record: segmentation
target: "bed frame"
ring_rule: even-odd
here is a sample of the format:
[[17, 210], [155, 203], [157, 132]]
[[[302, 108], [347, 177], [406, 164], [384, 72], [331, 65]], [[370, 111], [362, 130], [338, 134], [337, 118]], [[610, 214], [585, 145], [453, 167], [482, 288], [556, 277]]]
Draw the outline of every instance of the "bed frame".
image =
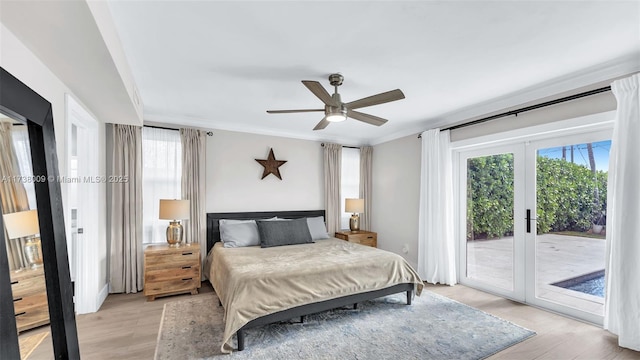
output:
[[[409, 283], [407, 284], [400, 284], [383, 289], [356, 294], [296, 307], [260, 317], [249, 322], [236, 332], [238, 347], [239, 352], [244, 350], [245, 344], [244, 330], [251, 328], [288, 320], [299, 317], [304, 321], [304, 316], [350, 305], [356, 308], [358, 303], [388, 295], [402, 292], [406, 292], [407, 300], [407, 305], [411, 305], [412, 293], [414, 289], [414, 284]], [[253, 219], [265, 219], [274, 217], [274, 216], [291, 219], [309, 217], [325, 216], [325, 210], [313, 210], [309, 211], [289, 211], [267, 212], [242, 212], [220, 213], [207, 213], [207, 254], [216, 242], [220, 241], [220, 232], [218, 219], [234, 219], [238, 220]]]

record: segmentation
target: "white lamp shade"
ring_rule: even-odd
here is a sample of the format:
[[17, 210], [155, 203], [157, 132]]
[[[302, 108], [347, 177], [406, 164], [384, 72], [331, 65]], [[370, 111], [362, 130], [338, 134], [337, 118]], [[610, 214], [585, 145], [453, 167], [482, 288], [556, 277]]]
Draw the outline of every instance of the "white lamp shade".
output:
[[347, 198], [346, 200], [345, 198], [345, 211], [351, 213], [363, 213], [364, 211], [364, 199], [351, 199]]
[[160, 199], [159, 210], [159, 219], [170, 220], [174, 220], [189, 219], [189, 210], [190, 204], [189, 200]]
[[7, 230], [8, 237], [12, 239], [35, 235], [40, 233], [37, 209], [30, 210], [3, 215], [5, 226]]

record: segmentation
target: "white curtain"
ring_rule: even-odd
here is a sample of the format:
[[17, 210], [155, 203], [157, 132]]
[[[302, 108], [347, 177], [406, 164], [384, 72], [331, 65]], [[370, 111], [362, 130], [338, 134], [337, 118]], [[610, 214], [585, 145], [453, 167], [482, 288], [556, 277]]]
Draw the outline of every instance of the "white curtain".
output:
[[360, 190], [360, 198], [364, 200], [364, 205], [365, 209], [363, 214], [361, 216], [361, 229], [366, 230], [371, 230], [372, 206], [372, 165], [373, 147], [370, 146], [360, 147], [360, 182], [359, 186]]
[[110, 256], [110, 293], [135, 293], [143, 289], [143, 259], [142, 236], [142, 131], [140, 127], [125, 125], [113, 125], [113, 148], [112, 175], [120, 177], [128, 177], [128, 182], [112, 183], [110, 238], [111, 249]]
[[143, 168], [142, 172], [143, 190], [143, 243], [166, 243], [166, 231], [169, 221], [159, 219], [159, 199], [182, 199], [181, 192], [182, 164], [182, 149], [180, 131], [145, 127], [142, 130], [142, 158]]
[[638, 141], [640, 137], [640, 75], [615, 81], [611, 86], [617, 101], [617, 110], [610, 154], [608, 186], [606, 246], [606, 290], [604, 328], [617, 335], [620, 346], [640, 351], [640, 180], [640, 147]]
[[422, 279], [430, 283], [438, 283], [452, 285], [456, 285], [454, 223], [453, 185], [452, 164], [449, 131], [442, 131], [435, 129], [422, 132], [422, 153], [419, 222], [419, 237], [418, 272]]
[[324, 147], [323, 163], [324, 169], [325, 209], [325, 218], [328, 234], [333, 237], [336, 231], [340, 230], [341, 214], [341, 192], [340, 190], [342, 145], [326, 143]]
[[356, 148], [341, 147], [342, 149], [341, 158], [340, 187], [340, 229], [349, 229], [349, 221], [352, 214], [345, 211], [345, 198], [360, 198], [360, 149]]
[[184, 222], [185, 243], [199, 243], [201, 251], [201, 258], [203, 262], [206, 257], [206, 211], [205, 207], [206, 193], [205, 195], [206, 134], [204, 131], [192, 129], [180, 129], [180, 134], [182, 149], [182, 174], [181, 187], [182, 199], [190, 200], [190, 218]]

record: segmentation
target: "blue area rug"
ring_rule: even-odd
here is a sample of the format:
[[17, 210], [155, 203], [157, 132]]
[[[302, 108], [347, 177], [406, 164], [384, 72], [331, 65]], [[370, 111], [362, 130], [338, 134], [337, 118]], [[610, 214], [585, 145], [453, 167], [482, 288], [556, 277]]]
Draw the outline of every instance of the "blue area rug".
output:
[[249, 359], [483, 359], [533, 336], [534, 332], [476, 309], [425, 290], [421, 297], [415, 297], [411, 306], [407, 306], [405, 293], [360, 303], [356, 311], [350, 308], [338, 309], [308, 316], [303, 324], [290, 324], [280, 323], [252, 329], [246, 331], [245, 350], [228, 355], [220, 353], [223, 329], [223, 314], [215, 295], [204, 295], [185, 300], [165, 304], [156, 350], [156, 359], [222, 359], [226, 358]]

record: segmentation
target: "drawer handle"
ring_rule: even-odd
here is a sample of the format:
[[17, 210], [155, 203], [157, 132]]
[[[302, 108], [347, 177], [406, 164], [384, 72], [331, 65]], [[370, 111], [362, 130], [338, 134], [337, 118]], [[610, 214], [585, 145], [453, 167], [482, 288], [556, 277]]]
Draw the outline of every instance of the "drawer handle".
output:
[[373, 239], [373, 236], [369, 236], [366, 238], [370, 239]]
[[188, 281], [194, 279], [192, 278], [183, 278], [182, 281]]
[[20, 282], [18, 281], [12, 281], [11, 284], [12, 285], [18, 284]]
[[183, 266], [182, 269], [188, 269], [192, 268], [192, 266]]
[[16, 317], [23, 315], [27, 314], [25, 313], [27, 312], [23, 312], [15, 314]]
[[13, 302], [17, 302], [23, 300], [23, 298], [21, 297], [14, 299]]
[[192, 252], [186, 252], [181, 254], [184, 256], [187, 255], [191, 255], [194, 253]]

